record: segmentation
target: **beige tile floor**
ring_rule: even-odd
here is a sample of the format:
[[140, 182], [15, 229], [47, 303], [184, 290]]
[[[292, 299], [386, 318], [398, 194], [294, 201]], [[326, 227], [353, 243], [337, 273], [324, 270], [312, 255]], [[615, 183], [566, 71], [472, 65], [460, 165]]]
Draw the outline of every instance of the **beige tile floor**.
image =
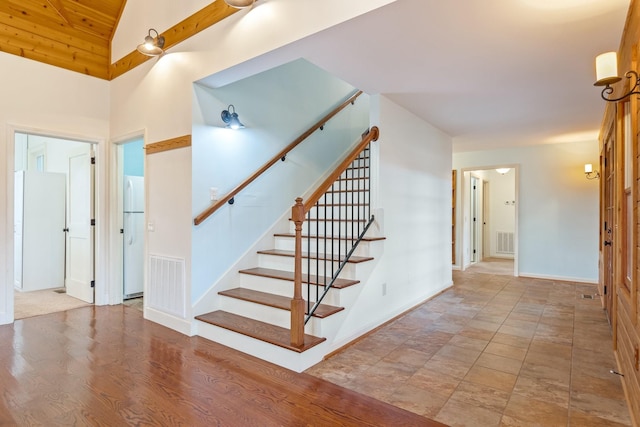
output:
[[619, 378], [609, 372], [615, 365], [609, 324], [598, 300], [583, 299], [582, 294], [596, 294], [595, 285], [456, 271], [454, 275], [454, 287], [420, 306], [332, 357], [309, 369], [308, 373], [446, 424], [456, 426], [630, 426], [631, 422]]

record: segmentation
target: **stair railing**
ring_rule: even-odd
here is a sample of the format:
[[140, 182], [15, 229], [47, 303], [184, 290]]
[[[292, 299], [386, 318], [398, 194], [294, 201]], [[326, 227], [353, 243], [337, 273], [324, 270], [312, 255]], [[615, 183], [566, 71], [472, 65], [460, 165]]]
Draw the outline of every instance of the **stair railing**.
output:
[[[294, 294], [291, 304], [291, 345], [302, 346], [304, 342], [304, 327], [332, 286], [374, 220], [371, 210], [370, 144], [379, 138], [379, 129], [374, 126], [363, 134], [360, 142], [344, 159], [334, 171], [314, 192], [306, 201], [299, 197], [292, 209], [292, 219], [295, 225]], [[303, 252], [303, 226], [307, 221], [306, 240], [306, 256]], [[306, 258], [306, 272], [303, 276], [303, 258]], [[315, 286], [315, 301], [311, 302], [312, 290]], [[306, 302], [303, 296], [303, 285], [306, 285]], [[314, 207], [316, 216], [311, 215]], [[321, 285], [324, 291], [319, 293]], [[315, 228], [310, 223], [315, 223]]]
[[353, 105], [355, 101], [363, 92], [357, 91], [346, 100], [322, 118], [274, 156], [259, 169], [223, 197], [210, 205], [210, 206], [194, 218], [194, 225], [199, 225], [216, 211], [227, 203], [234, 204], [234, 198], [237, 194], [254, 181], [261, 175], [279, 161], [285, 161], [288, 153], [298, 146], [318, 129], [322, 130], [327, 122], [350, 104]]

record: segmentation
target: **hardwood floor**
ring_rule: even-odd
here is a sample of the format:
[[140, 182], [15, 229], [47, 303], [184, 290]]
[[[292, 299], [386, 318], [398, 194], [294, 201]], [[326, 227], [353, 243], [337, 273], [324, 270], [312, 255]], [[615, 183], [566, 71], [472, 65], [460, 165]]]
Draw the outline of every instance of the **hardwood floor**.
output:
[[0, 326], [0, 382], [2, 390], [0, 401], [0, 426], [69, 426], [73, 425], [118, 426], [136, 425], [171, 426], [337, 426], [436, 426], [441, 424], [307, 374], [297, 374], [198, 337], [188, 337], [143, 319], [139, 310], [121, 305], [106, 307], [88, 307], [20, 320], [11, 325]]

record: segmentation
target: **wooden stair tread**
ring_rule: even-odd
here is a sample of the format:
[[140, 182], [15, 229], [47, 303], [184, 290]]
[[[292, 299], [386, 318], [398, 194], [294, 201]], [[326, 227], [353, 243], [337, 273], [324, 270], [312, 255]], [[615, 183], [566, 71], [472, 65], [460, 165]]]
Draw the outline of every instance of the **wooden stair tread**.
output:
[[[235, 288], [219, 292], [218, 294], [229, 297], [264, 305], [283, 310], [290, 311], [291, 307], [291, 298], [283, 296], [254, 290], [245, 288]], [[340, 311], [344, 310], [344, 308], [324, 304], [320, 304], [313, 313], [313, 317], [321, 318], [325, 318]], [[305, 300], [305, 308], [307, 304]]]
[[[385, 240], [387, 237], [366, 237], [366, 236], [362, 238], [362, 241], [368, 241], [366, 242]], [[344, 237], [333, 237], [327, 236], [327, 240], [357, 240], [349, 236]], [[288, 237], [295, 238], [295, 233], [277, 233], [273, 236], [280, 237]], [[323, 238], [326, 236], [320, 236], [312, 235], [310, 236], [306, 235], [302, 235], [303, 239], [311, 238], [312, 239]]]
[[[271, 249], [269, 250], [264, 250], [258, 251], [258, 254], [272, 255], [279, 256], [291, 257], [295, 257], [295, 251], [290, 251], [275, 249]], [[373, 260], [373, 257], [351, 256], [347, 262], [350, 263], [359, 263]], [[320, 257], [318, 259], [323, 259], [332, 260], [329, 258], [322, 258], [326, 255], [320, 255], [312, 254], [312, 258]], [[309, 258], [309, 254], [303, 251], [302, 256], [304, 258]], [[333, 261], [341, 261], [341, 259], [338, 259], [337, 256], [333, 256]]]
[[301, 353], [325, 341], [327, 339], [304, 334], [304, 344], [300, 347], [291, 345], [290, 338], [290, 330], [267, 323], [245, 317], [222, 311], [215, 311], [213, 312], [197, 316], [196, 319], [206, 323], [254, 338], [296, 352]]
[[[294, 280], [294, 273], [290, 271], [278, 270], [259, 267], [249, 269], [241, 270], [238, 273], [276, 279], [285, 280], [293, 282]], [[303, 274], [302, 279], [303, 283], [309, 283], [309, 279], [311, 284], [323, 286], [325, 283], [330, 283], [330, 278], [320, 277], [316, 275], [311, 275]], [[332, 287], [337, 289], [341, 289], [360, 283], [360, 280], [337, 278]]]

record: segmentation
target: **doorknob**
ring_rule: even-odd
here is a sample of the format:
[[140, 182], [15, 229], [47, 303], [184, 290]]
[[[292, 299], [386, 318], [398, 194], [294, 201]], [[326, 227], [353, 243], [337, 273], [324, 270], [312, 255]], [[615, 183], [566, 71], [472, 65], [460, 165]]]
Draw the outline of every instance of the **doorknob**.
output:
[[604, 246], [611, 246], [612, 244], [612, 242], [610, 241], [604, 241]]

